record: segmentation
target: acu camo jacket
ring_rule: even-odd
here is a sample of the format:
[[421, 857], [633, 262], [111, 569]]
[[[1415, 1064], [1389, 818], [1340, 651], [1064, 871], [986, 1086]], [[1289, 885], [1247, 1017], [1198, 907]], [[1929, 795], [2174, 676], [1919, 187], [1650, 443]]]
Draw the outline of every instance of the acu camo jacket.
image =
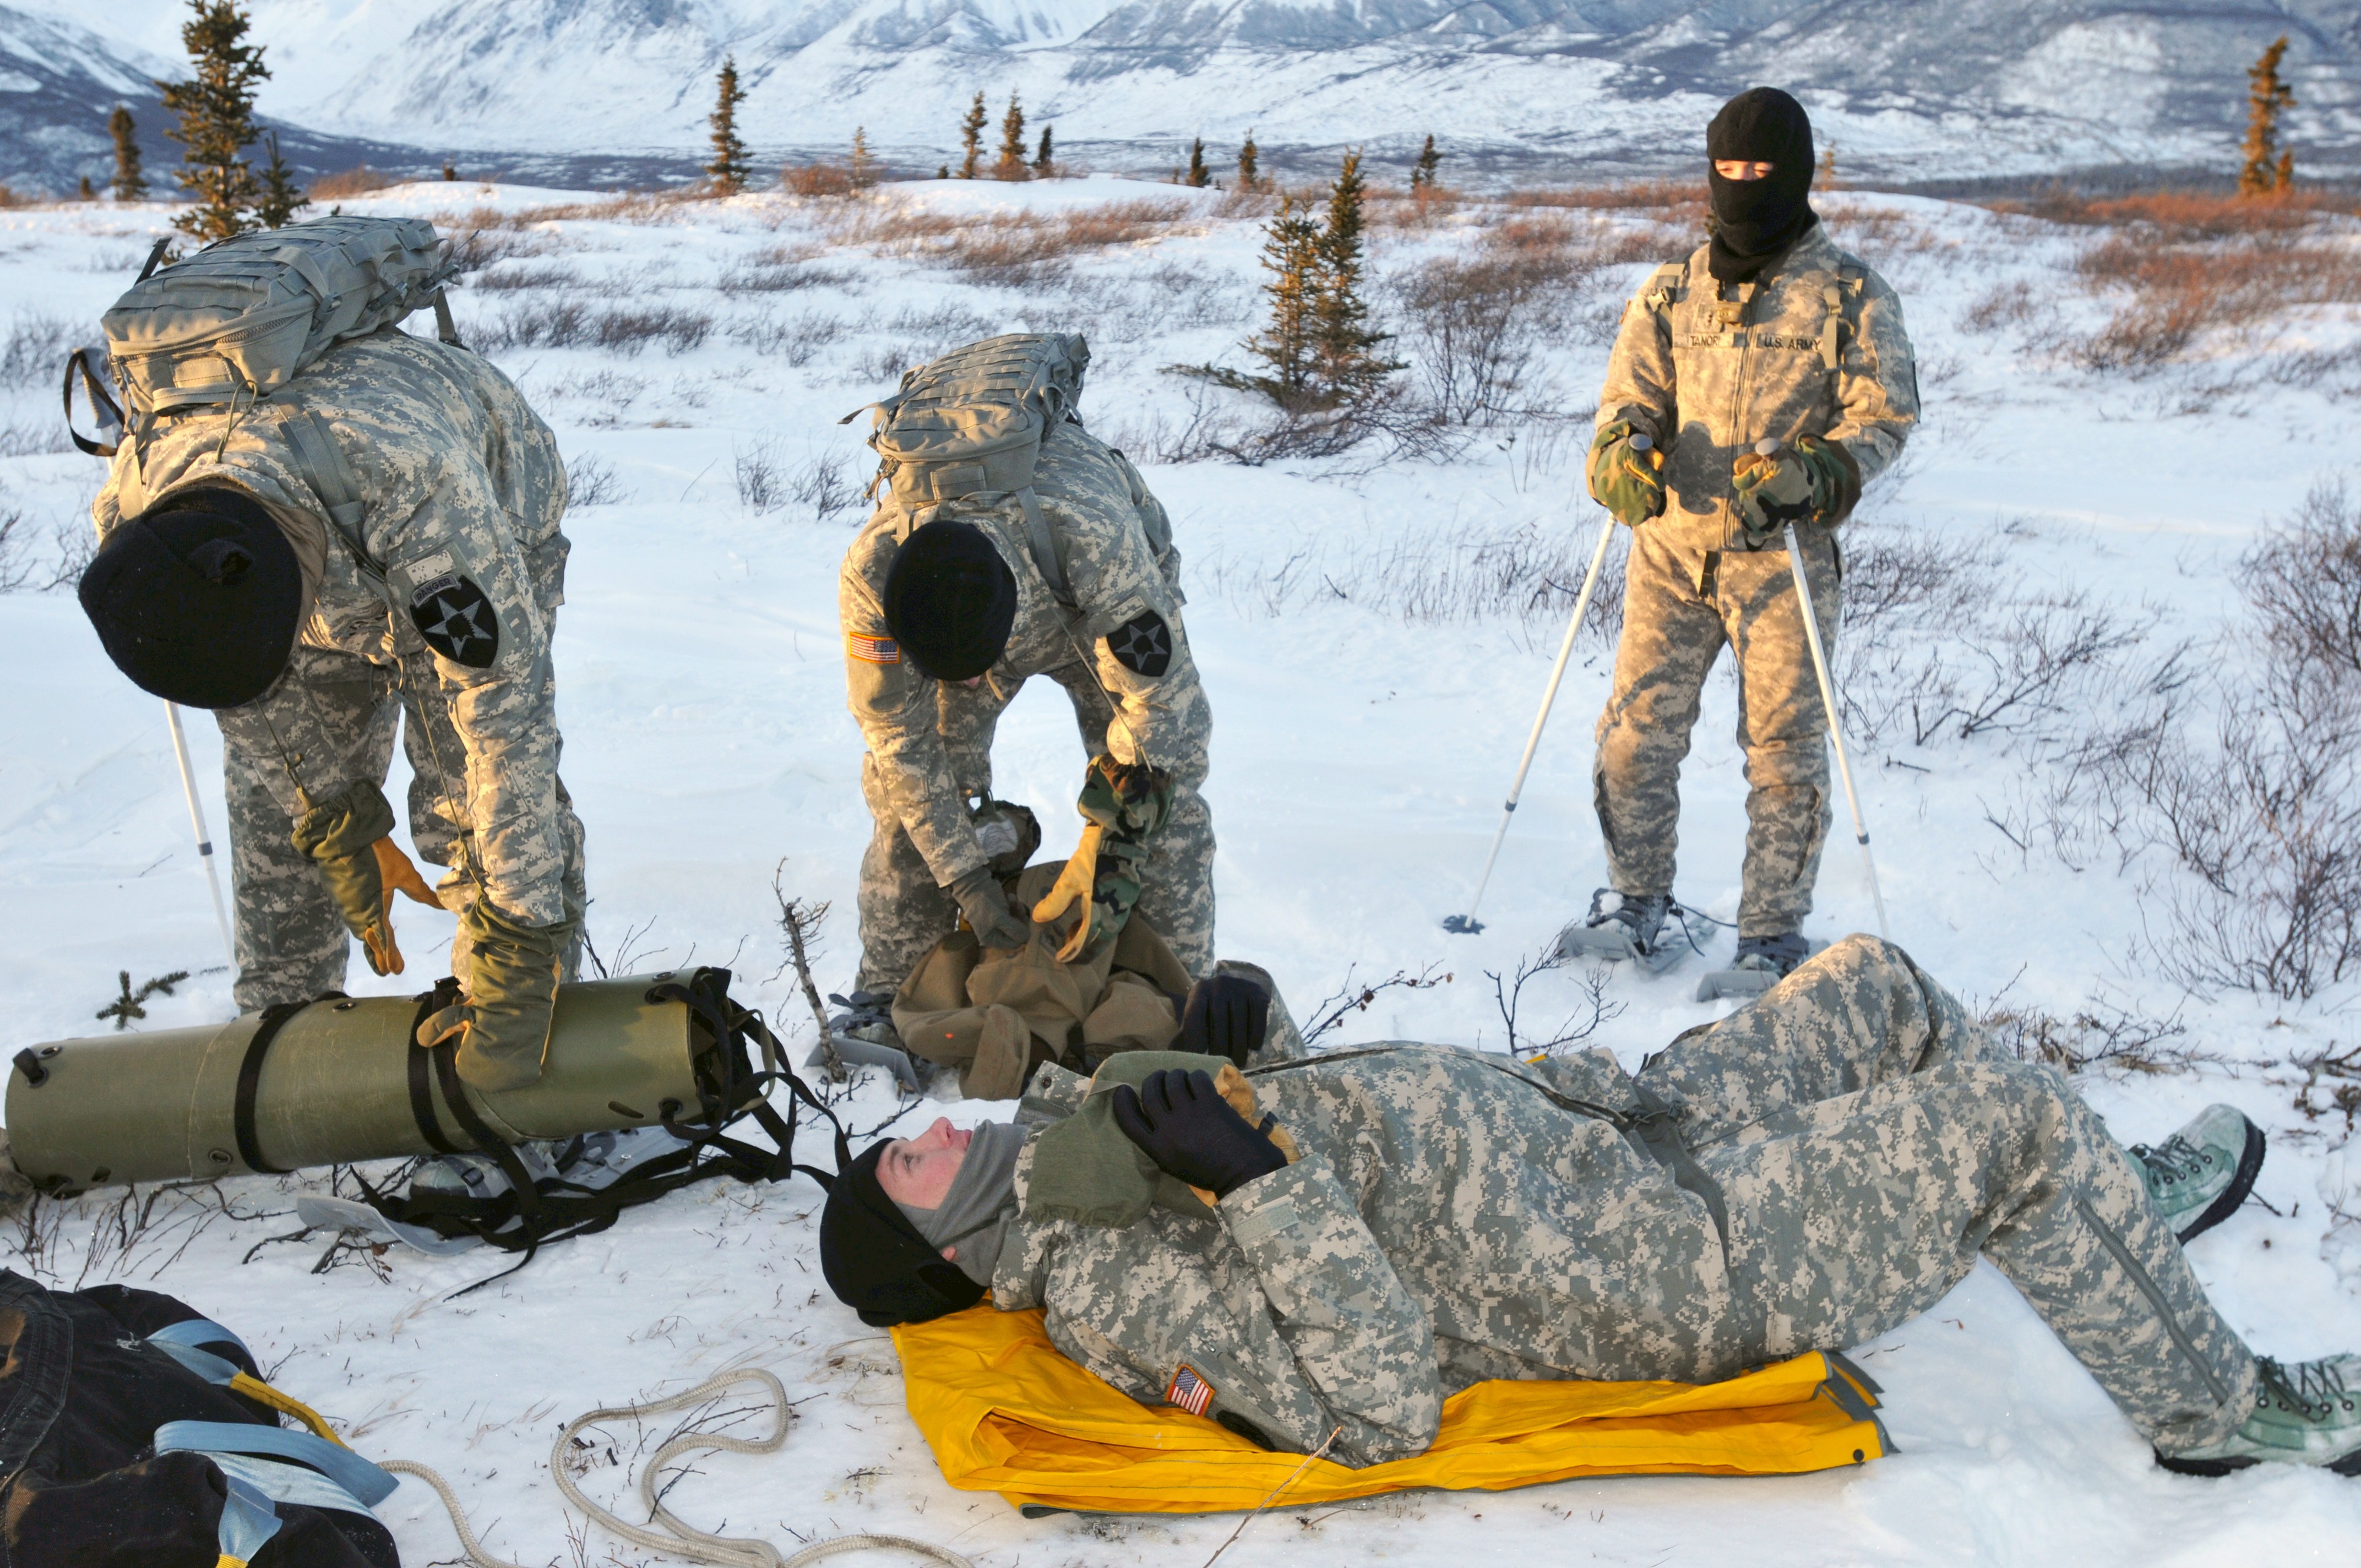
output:
[[[258, 405], [167, 418], [137, 444], [120, 450], [92, 512], [102, 539], [126, 517], [126, 496], [156, 498], [199, 482], [236, 485], [321, 544], [311, 614], [298, 641], [392, 669], [411, 700], [439, 702], [463, 754], [446, 758], [443, 793], [463, 797], [453, 814], [467, 830], [487, 893], [500, 911], [530, 926], [552, 926], [566, 918], [562, 884], [566, 862], [550, 639], [570, 544], [560, 530], [567, 483], [555, 435], [499, 369], [471, 352], [390, 328], [338, 345]], [[357, 782], [343, 776], [350, 743], [291, 674], [252, 705], [218, 713], [225, 730], [274, 762], [273, 784], [291, 819]], [[362, 507], [348, 538], [334, 527], [321, 489], [338, 478], [315, 475], [290, 427], [307, 413], [318, 415]]]
[[1698, 551], [1748, 549], [1731, 484], [1733, 460], [1767, 437], [1784, 443], [1809, 434], [1841, 443], [1866, 483], [1894, 462], [1919, 414], [1915, 357], [1897, 294], [1876, 272], [1838, 247], [1817, 224], [1761, 278], [1723, 290], [1708, 270], [1708, 246], [1654, 272], [1625, 308], [1595, 416], [1599, 429], [1624, 421], [1647, 433], [1665, 455], [1666, 509], [1646, 526]]
[[[1486, 1378], [1697, 1378], [1726, 1375], [1733, 1292], [1708, 1206], [1618, 1128], [1642, 1111], [1631, 1083], [1607, 1050], [1534, 1064], [1442, 1047], [1390, 1045], [1291, 1062], [1251, 1074], [1258, 1103], [1294, 1135], [1305, 1157], [1229, 1195], [1211, 1220], [1158, 1208], [1128, 1229], [1023, 1220], [1011, 1229], [992, 1284], [1000, 1309], [1044, 1308], [1048, 1334], [1062, 1352], [1144, 1404], [1171, 1402], [1168, 1380], [1184, 1365], [1214, 1391], [1208, 1413], [1246, 1421], [1283, 1451], [1312, 1453], [1341, 1427], [1329, 1456], [1356, 1466], [1416, 1454], [1432, 1443], [1446, 1397]], [[1061, 1115], [1080, 1108], [1088, 1081], [1052, 1064], [1036, 1072], [1022, 1115]], [[1016, 1168], [1016, 1190], [1026, 1192], [1034, 1149], [1029, 1143]]]
[[[912, 514], [889, 497], [856, 536], [844, 559], [840, 578], [840, 621], [845, 642], [849, 703], [895, 813], [938, 884], [947, 886], [990, 859], [976, 839], [940, 727], [938, 685], [902, 658], [881, 606], [893, 554], [914, 529], [941, 514], [978, 526], [994, 543], [1017, 584], [1018, 605], [1008, 645], [984, 678], [1004, 691], [1066, 664], [1086, 663], [1114, 706], [1106, 746], [1119, 762], [1145, 762], [1188, 774], [1198, 772], [1210, 714], [1192, 661], [1179, 654], [1180, 559], [1164, 510], [1128, 459], [1071, 420], [1051, 426], [1042, 442], [1034, 486], [1069, 592], [1062, 606], [1031, 554], [1022, 509], [1015, 496], [966, 499]], [[1177, 647], [1167, 671], [1151, 676], [1116, 658], [1107, 637], [1149, 611], [1163, 620]]]

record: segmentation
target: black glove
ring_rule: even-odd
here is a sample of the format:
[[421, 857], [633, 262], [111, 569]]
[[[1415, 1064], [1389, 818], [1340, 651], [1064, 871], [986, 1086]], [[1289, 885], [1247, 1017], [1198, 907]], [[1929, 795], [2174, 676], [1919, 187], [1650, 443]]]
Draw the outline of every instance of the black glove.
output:
[[1251, 1054], [1261, 1047], [1266, 1037], [1270, 999], [1268, 991], [1251, 980], [1235, 974], [1216, 974], [1196, 981], [1186, 999], [1180, 1035], [1172, 1048], [1182, 1051], [1226, 1057], [1243, 1070]]
[[1030, 939], [1031, 926], [1012, 913], [1005, 889], [988, 865], [975, 869], [957, 879], [947, 889], [982, 946], [988, 948], [1023, 948]]
[[1223, 1100], [1205, 1072], [1166, 1069], [1150, 1075], [1137, 1092], [1126, 1084], [1114, 1090], [1113, 1115], [1121, 1131], [1165, 1173], [1224, 1199], [1245, 1183], [1284, 1168], [1288, 1160], [1275, 1144]]

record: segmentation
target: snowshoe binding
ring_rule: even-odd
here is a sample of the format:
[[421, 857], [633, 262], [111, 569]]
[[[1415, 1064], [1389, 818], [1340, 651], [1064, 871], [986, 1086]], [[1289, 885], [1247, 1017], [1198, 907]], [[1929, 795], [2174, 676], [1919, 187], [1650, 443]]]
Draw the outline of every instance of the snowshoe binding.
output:
[[2135, 1144], [2128, 1151], [2140, 1168], [2153, 1202], [2183, 1244], [2228, 1218], [2250, 1194], [2264, 1160], [2267, 1146], [2263, 1132], [2234, 1107], [2219, 1104], [2205, 1107], [2193, 1120], [2156, 1147]]
[[919, 1093], [932, 1075], [932, 1063], [922, 1064], [904, 1047], [891, 1019], [891, 994], [855, 989], [850, 996], [831, 993], [828, 999], [843, 1010], [829, 1017], [829, 1039], [817, 1045], [804, 1065], [820, 1069], [831, 1066], [830, 1057], [850, 1066], [879, 1066], [889, 1069], [903, 1087]]
[[1795, 970], [1812, 954], [1812, 947], [1800, 933], [1792, 932], [1770, 937], [1740, 938], [1736, 958], [1730, 969], [1709, 972], [1701, 978], [1695, 992], [1695, 1001], [1708, 1002], [1730, 997], [1752, 997], [1762, 994]]
[[2268, 1461], [2313, 1465], [2347, 1477], [2361, 1477], [2361, 1355], [2349, 1354], [2289, 1365], [2259, 1357], [2255, 1409], [2227, 1438], [2213, 1445], [2175, 1454], [2157, 1451], [2156, 1458], [2165, 1468], [2183, 1474], [2217, 1476]]
[[1687, 927], [1688, 911], [1666, 895], [1627, 895], [1605, 887], [1595, 892], [1589, 912], [1581, 921], [1567, 924], [1555, 941], [1555, 954], [1566, 959], [1588, 959], [1609, 962], [1632, 961], [1655, 973], [1668, 968], [1695, 945]]

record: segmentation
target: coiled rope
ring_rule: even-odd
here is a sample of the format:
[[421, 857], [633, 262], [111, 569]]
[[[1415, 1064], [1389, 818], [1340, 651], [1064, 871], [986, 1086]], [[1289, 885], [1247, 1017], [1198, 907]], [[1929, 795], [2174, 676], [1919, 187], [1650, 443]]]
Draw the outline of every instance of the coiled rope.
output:
[[[901, 1550], [950, 1568], [973, 1568], [969, 1560], [947, 1549], [896, 1534], [859, 1534], [833, 1538], [807, 1547], [789, 1557], [760, 1539], [723, 1537], [697, 1530], [665, 1509], [655, 1493], [655, 1474], [678, 1454], [696, 1452], [774, 1453], [785, 1443], [791, 1412], [783, 1385], [772, 1373], [757, 1368], [741, 1368], [721, 1374], [682, 1394], [657, 1401], [593, 1409], [566, 1425], [553, 1447], [549, 1470], [566, 1497], [608, 1530], [633, 1544], [717, 1568], [800, 1568], [844, 1552], [866, 1549]], [[642, 1470], [638, 1490], [650, 1518], [662, 1530], [626, 1522], [591, 1501], [578, 1489], [566, 1464], [568, 1446], [582, 1429], [609, 1420], [638, 1418], [693, 1408], [741, 1384], [759, 1383], [776, 1405], [776, 1430], [766, 1438], [751, 1440], [708, 1432], [686, 1431], [664, 1444]], [[438, 1494], [469, 1559], [480, 1568], [521, 1568], [489, 1554], [473, 1533], [451, 1486], [431, 1468], [407, 1461], [390, 1461], [380, 1468], [423, 1478]]]

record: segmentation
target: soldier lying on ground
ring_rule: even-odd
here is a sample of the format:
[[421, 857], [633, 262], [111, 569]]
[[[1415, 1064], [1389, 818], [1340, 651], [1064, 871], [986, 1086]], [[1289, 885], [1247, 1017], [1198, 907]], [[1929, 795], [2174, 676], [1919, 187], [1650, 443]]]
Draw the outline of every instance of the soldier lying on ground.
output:
[[[423, 1043], [466, 1028], [456, 1059], [462, 1078], [481, 1090], [514, 1088], [537, 1080], [558, 981], [574, 975], [583, 905], [582, 828], [560, 778], [551, 641], [569, 543], [559, 531], [566, 483], [554, 435], [501, 372], [467, 350], [389, 329], [338, 344], [259, 406], [203, 407], [161, 419], [136, 449], [126, 442], [92, 510], [103, 543], [81, 585], [81, 599], [111, 658], [145, 691], [215, 712], [223, 733], [240, 972], [233, 996], [247, 1012], [341, 990], [353, 934], [378, 974], [402, 972], [389, 911], [396, 891], [459, 914], [451, 960], [467, 997], [426, 1023]], [[421, 856], [450, 868], [436, 894], [393, 841], [394, 813], [382, 794], [399, 716], [412, 767], [409, 827]], [[357, 522], [333, 527], [320, 488], [354, 492]]]
[[2251, 1185], [2262, 1145], [2241, 1115], [2217, 1107], [2158, 1151], [2121, 1149], [2059, 1073], [2004, 1052], [1900, 948], [1857, 936], [1827, 951], [1742, 1013], [1685, 1035], [1629, 1076], [1604, 1049], [1543, 1062], [1401, 1043], [1270, 1064], [1221, 1086], [1164, 1052], [1111, 1058], [1093, 1083], [1043, 1067], [1016, 1121], [873, 1146], [833, 1187], [822, 1222], [822, 1259], [831, 1288], [873, 1324], [927, 1320], [990, 1296], [1002, 1310], [1040, 1307], [1058, 1348], [1144, 1404], [1206, 1385], [1216, 1420], [1278, 1448], [1365, 1464], [1419, 1453], [1433, 1440], [1445, 1397], [1487, 1378], [1722, 1379], [1761, 1362], [1866, 1342], [1931, 1308], [1985, 1255], [2006, 1275], [2172, 1468], [2213, 1475], [2268, 1458], [2361, 1473], [2361, 1355], [2286, 1365], [2255, 1355], [2205, 1299], [2159, 1198], [2200, 1229], [2229, 1213]]

